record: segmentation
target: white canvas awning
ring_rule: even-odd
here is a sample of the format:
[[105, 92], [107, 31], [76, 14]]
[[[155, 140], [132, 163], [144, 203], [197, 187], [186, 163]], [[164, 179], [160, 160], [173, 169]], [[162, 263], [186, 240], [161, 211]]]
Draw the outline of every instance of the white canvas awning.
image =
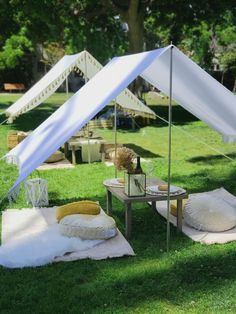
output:
[[[90, 79], [100, 71], [103, 67], [91, 54], [86, 51], [73, 55], [66, 55], [41, 79], [28, 91], [12, 105], [7, 109], [5, 113], [9, 118], [9, 122], [11, 122], [20, 115], [38, 106], [51, 95], [55, 92], [73, 70], [78, 69], [83, 72], [86, 78]], [[116, 99], [117, 104], [122, 108], [122, 110], [132, 115], [137, 114], [144, 117], [155, 119], [155, 114], [151, 109], [143, 104], [132, 92], [127, 89], [125, 89]]]
[[232, 142], [236, 142], [236, 97], [228, 90], [177, 49], [176, 47], [169, 46], [164, 48], [142, 53], [121, 57], [114, 58], [72, 97], [45, 121], [29, 136], [22, 142], [7, 154], [8, 160], [15, 156], [20, 160], [20, 174], [14, 186], [18, 185], [24, 179], [67, 140], [78, 131], [92, 118], [109, 102], [114, 99], [139, 75], [168, 95], [169, 94], [170, 62], [170, 54], [172, 49], [173, 55], [173, 73], [172, 71], [173, 82], [172, 89], [173, 97], [179, 104], [205, 122], [211, 127], [222, 134], [225, 141]]

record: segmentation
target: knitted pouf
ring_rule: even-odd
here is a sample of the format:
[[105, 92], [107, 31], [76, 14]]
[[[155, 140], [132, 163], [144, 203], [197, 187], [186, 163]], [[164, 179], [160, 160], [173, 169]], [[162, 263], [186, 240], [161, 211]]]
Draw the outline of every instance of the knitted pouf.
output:
[[117, 232], [116, 224], [113, 218], [105, 214], [95, 215], [89, 215], [78, 214], [66, 216], [60, 220], [59, 227], [61, 234], [70, 237], [79, 237], [83, 239], [106, 239], [116, 236]]
[[184, 219], [187, 224], [193, 227], [198, 230], [213, 232], [218, 232], [227, 230], [235, 227], [236, 223], [236, 210], [229, 204], [223, 200], [211, 195], [203, 195], [199, 196], [191, 197], [185, 207], [184, 215]]

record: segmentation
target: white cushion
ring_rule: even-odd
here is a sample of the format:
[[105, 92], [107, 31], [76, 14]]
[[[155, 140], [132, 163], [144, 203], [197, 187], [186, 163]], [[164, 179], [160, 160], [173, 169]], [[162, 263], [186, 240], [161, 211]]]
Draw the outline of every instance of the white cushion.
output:
[[217, 199], [221, 199], [228, 203], [229, 204], [236, 209], [236, 197], [232, 194], [222, 187], [220, 188], [206, 192], [200, 193], [192, 194], [193, 196], [210, 195], [216, 197]]
[[189, 225], [193, 227], [198, 230], [214, 232], [218, 232], [227, 230], [235, 227], [236, 223], [236, 212], [234, 208], [229, 204], [223, 200], [216, 197], [216, 196], [208, 194], [204, 194], [200, 195], [195, 195], [191, 196], [188, 202], [185, 207], [184, 216], [185, 222]]
[[222, 187], [220, 188], [213, 191], [212, 190], [212, 194], [218, 198], [221, 198], [222, 199], [230, 205], [236, 210], [236, 197], [232, 194]]
[[89, 215], [81, 214], [69, 215], [60, 220], [59, 227], [60, 232], [64, 235], [70, 237], [79, 237], [83, 239], [107, 239], [113, 237], [117, 234], [116, 224], [113, 218], [103, 213], [98, 215]]

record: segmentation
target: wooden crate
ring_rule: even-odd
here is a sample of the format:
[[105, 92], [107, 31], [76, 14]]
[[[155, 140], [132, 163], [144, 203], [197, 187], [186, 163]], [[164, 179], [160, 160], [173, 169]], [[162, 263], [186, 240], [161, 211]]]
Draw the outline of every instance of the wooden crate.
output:
[[25, 139], [28, 135], [26, 132], [18, 132], [17, 135], [18, 139], [18, 143], [19, 143]]
[[18, 138], [17, 133], [10, 133], [12, 134], [8, 134], [7, 139], [7, 148], [10, 150], [16, 146], [17, 144], [18, 146]]
[[24, 132], [18, 132], [12, 133], [12, 132], [7, 135], [7, 146], [8, 150], [10, 150], [14, 148], [16, 146], [27, 137], [28, 134]]

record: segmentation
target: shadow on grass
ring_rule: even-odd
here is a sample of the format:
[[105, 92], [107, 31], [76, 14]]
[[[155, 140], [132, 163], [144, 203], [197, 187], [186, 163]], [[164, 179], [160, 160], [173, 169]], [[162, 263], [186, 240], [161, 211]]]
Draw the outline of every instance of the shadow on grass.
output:
[[126, 143], [125, 146], [129, 147], [129, 148], [134, 150], [137, 154], [144, 158], [149, 158], [162, 157], [161, 155], [157, 154], [154, 153], [146, 149], [145, 149], [142, 147], [135, 144], [130, 143]]
[[3, 103], [5, 104], [0, 103], [0, 110], [5, 110], [14, 103], [12, 102], [8, 101], [10, 102]]
[[49, 110], [48, 108], [44, 110], [43, 105], [41, 108], [33, 109], [32, 110], [28, 112], [23, 114], [16, 119], [12, 125], [12, 129], [20, 130], [25, 132], [30, 131], [35, 129], [43, 122], [53, 113], [55, 112], [58, 107], [54, 106], [52, 106]]
[[[197, 163], [202, 164], [202, 163], [206, 164], [210, 164], [212, 165], [217, 163], [220, 162], [225, 159], [225, 156], [221, 155], [209, 155], [205, 156], [197, 156], [189, 159], [186, 161], [193, 163]], [[233, 159], [236, 159], [236, 153], [231, 153], [227, 154], [227, 156]]]
[[200, 171], [190, 176], [185, 175], [181, 176], [172, 175], [172, 179], [173, 181], [178, 182], [179, 185], [184, 188], [190, 193], [197, 193], [204, 192], [216, 189], [222, 187], [223, 187], [231, 193], [235, 195], [236, 195], [236, 188], [235, 184], [236, 180], [236, 173], [233, 169], [230, 173], [225, 173], [219, 172], [218, 176], [216, 176], [216, 173], [212, 170], [207, 169], [204, 171]]
[[[199, 120], [196, 117], [182, 107], [178, 105], [172, 107], [172, 122], [177, 125], [182, 125]], [[168, 106], [149, 106], [157, 115], [163, 118], [168, 121]], [[166, 126], [167, 124], [158, 118], [156, 118], [156, 119], [152, 124], [152, 126]]]

